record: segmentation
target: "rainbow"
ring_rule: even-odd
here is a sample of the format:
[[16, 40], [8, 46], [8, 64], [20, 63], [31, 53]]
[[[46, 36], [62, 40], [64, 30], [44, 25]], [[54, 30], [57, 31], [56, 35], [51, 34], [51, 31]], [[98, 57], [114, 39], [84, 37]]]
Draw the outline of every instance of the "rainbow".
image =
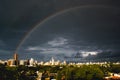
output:
[[62, 14], [70, 11], [76, 9], [80, 9], [92, 7], [96, 7], [100, 8], [98, 7], [103, 8], [114, 8], [110, 6], [100, 5], [82, 5], [84, 6], [79, 6], [67, 9], [59, 11], [45, 18], [34, 26], [33, 27], [32, 29], [27, 32], [21, 40], [17, 47], [15, 51], [16, 54], [20, 48], [26, 40], [34, 31], [35, 30], [39, 27], [41, 27], [39, 26], [45, 23], [45, 22], [57, 16], [62, 15]]

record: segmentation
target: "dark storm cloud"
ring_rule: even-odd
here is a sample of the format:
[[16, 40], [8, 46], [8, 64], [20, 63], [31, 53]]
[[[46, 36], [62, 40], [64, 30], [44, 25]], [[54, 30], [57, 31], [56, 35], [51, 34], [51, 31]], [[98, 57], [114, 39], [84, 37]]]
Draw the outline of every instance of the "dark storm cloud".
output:
[[[39, 27], [34, 30], [25, 41], [23, 45], [21, 46], [23, 47], [29, 51], [41, 51], [38, 53], [44, 53], [48, 58], [51, 56], [47, 56], [48, 54], [60, 57], [56, 55], [59, 54], [63, 54], [69, 56], [75, 53], [77, 52], [75, 51], [85, 52], [83, 56], [88, 56], [88, 52], [96, 52], [109, 50], [114, 51], [119, 50], [120, 36], [118, 33], [119, 33], [119, 25], [120, 25], [118, 20], [120, 20], [118, 14], [120, 14], [119, 9], [120, 8], [115, 8], [99, 6], [88, 6], [90, 7], [77, 8], [73, 9], [51, 18], [40, 24]], [[99, 53], [104, 57], [106, 57], [105, 54]], [[115, 56], [113, 55], [112, 55], [108, 57]], [[98, 56], [99, 58], [99, 54], [95, 56]], [[19, 49], [22, 50], [24, 49]], [[117, 15], [115, 15], [116, 13]], [[108, 14], [110, 15], [107, 15]]]
[[[48, 0], [27, 0], [21, 1], [23, 0], [18, 1], [14, 0], [0, 0], [0, 37], [0, 44], [1, 42], [0, 48], [5, 51], [10, 51], [10, 53], [13, 53], [21, 40], [28, 31], [34, 26], [45, 18], [53, 14], [58, 12], [59, 11], [65, 10], [70, 8], [78, 6], [93, 5], [100, 5], [105, 6], [116, 7], [116, 9], [115, 10], [111, 10], [113, 11], [112, 14], [110, 10], [110, 12], [108, 11], [106, 15], [106, 11], [104, 9], [103, 12], [104, 12], [102, 16], [100, 16], [99, 16], [100, 21], [104, 22], [104, 20], [100, 19], [101, 18], [105, 16], [106, 17], [105, 21], [108, 21], [110, 23], [110, 28], [109, 33], [113, 32], [111, 33], [114, 35], [108, 36], [103, 33], [106, 31], [106, 33], [108, 28], [106, 28], [103, 32], [102, 28], [98, 29], [101, 31], [95, 31], [95, 29], [94, 28], [90, 29], [87, 29], [91, 31], [89, 31], [88, 32], [89, 36], [93, 35], [94, 36], [99, 35], [99, 37], [95, 37], [99, 40], [103, 39], [102, 38], [101, 36], [106, 37], [106, 39], [105, 40], [108, 38], [108, 39], [113, 40], [110, 38], [116, 38], [114, 42], [114, 40], [109, 42], [110, 41], [100, 41], [102, 43], [106, 43], [108, 44], [112, 42], [116, 44], [115, 45], [119, 43], [119, 38], [117, 41], [117, 39], [119, 36], [119, 28], [118, 30], [119, 25], [118, 23], [120, 20], [120, 15], [119, 11], [120, 5], [120, 1], [116, 0], [115, 1], [111, 0], [91, 0], [93, 1], [85, 0]], [[98, 18], [96, 17], [89, 16], [87, 17], [92, 18], [95, 20]], [[87, 21], [85, 20], [87, 19], [83, 19], [82, 24], [83, 24], [87, 26], [87, 24], [83, 22], [85, 21], [83, 20]], [[43, 38], [45, 39], [49, 39], [51, 38], [52, 40], [51, 36], [47, 37], [49, 38], [45, 37]], [[93, 21], [88, 19], [89, 23], [93, 23]], [[75, 15], [80, 13], [73, 13], [70, 15]], [[76, 32], [71, 29], [70, 32], [74, 32], [77, 34]], [[99, 34], [102, 30], [103, 34]], [[89, 33], [90, 32], [94, 32], [96, 34]], [[45, 40], [41, 40], [41, 43], [45, 41]], [[76, 23], [78, 22], [79, 20], [80, 19], [76, 20]], [[93, 25], [97, 26], [95, 25], [97, 24], [101, 24], [99, 23], [97, 23]], [[35, 44], [31, 44], [33, 45], [37, 44], [37, 41]], [[72, 36], [74, 37], [75, 36], [71, 34], [71, 36]], [[116, 27], [111, 27], [113, 25]], [[116, 32], [115, 34], [113, 31], [113, 30]], [[39, 35], [41, 36], [42, 35], [43, 37], [43, 34]], [[88, 38], [90, 39], [91, 38], [92, 40], [92, 37]], [[0, 52], [3, 53], [7, 53], [5, 52]], [[87, 15], [90, 15], [88, 14], [84, 13]], [[57, 29], [56, 29], [56, 30], [60, 31]], [[77, 27], [77, 24], [75, 24], [76, 25]], [[67, 28], [64, 30], [65, 31]], [[95, 13], [94, 15], [96, 15]], [[104, 25], [103, 27], [105, 27]], [[94, 44], [96, 44], [95, 42]], [[98, 11], [99, 13], [99, 10]], [[109, 15], [108, 13], [109, 12]], [[76, 17], [77, 19], [77, 16]]]
[[86, 57], [90, 59], [91, 57], [94, 61], [98, 61], [96, 60], [101, 61], [120, 61], [120, 56], [119, 52], [120, 54], [119, 50], [117, 53], [117, 51], [113, 51], [107, 50], [109, 51], [102, 51], [97, 54], [98, 55], [92, 56], [91, 56]]
[[[36, 33], [30, 35], [34, 37], [38, 34], [47, 40], [50, 38], [54, 37], [58, 35], [65, 36], [70, 35], [70, 37], [75, 37], [72, 39], [77, 39], [78, 41], [82, 38], [84, 40], [96, 42], [96, 41], [101, 43], [101, 44], [105, 43], [106, 44], [112, 43], [114, 44], [119, 43], [119, 36], [120, 38], [119, 31], [119, 26], [120, 26], [119, 22], [120, 18], [118, 18], [119, 16], [112, 13], [114, 9], [108, 8], [104, 9], [103, 7], [101, 8], [96, 8], [92, 7], [90, 8], [85, 8], [78, 10], [72, 12], [72, 11], [64, 14], [56, 17], [52, 19], [45, 22], [45, 24], [39, 26], [43, 26], [41, 27], [40, 28], [35, 30]], [[119, 9], [114, 10], [119, 12], [116, 13], [119, 14], [120, 12], [118, 11]], [[38, 41], [42, 41], [39, 39], [38, 37]], [[41, 29], [42, 29], [42, 31], [38, 31]], [[63, 32], [62, 34], [60, 33]], [[49, 28], [48, 26], [49, 24]], [[112, 10], [109, 10], [110, 9]], [[108, 14], [110, 15], [107, 15]], [[42, 34], [39, 34], [40, 33]], [[42, 36], [43, 35], [45, 36]]]

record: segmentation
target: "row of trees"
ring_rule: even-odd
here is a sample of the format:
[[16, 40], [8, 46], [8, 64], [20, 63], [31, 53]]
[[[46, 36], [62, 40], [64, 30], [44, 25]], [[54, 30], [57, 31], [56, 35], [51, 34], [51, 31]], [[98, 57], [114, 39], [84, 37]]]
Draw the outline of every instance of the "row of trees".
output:
[[[43, 73], [44, 78], [42, 76], [42, 80], [49, 77], [49, 78], [53, 77], [51, 78], [56, 78], [58, 80], [103, 80], [103, 77], [110, 75], [107, 73], [111, 72], [116, 73], [120, 73], [120, 65], [109, 64], [109, 66], [91, 65], [84, 65], [77, 67], [79, 66], [67, 66], [69, 65], [63, 66], [43, 66], [29, 67], [25, 66], [9, 67], [2, 64], [0, 64], [0, 80], [36, 80], [37, 76], [36, 70], [37, 71], [38, 71], [42, 73]], [[50, 75], [50, 73], [55, 73], [58, 75], [52, 76]]]
[[0, 64], [0, 80], [36, 80], [36, 75], [37, 77], [36, 72], [36, 68], [33, 68], [31, 67], [32, 68], [25, 66], [11, 67], [3, 65], [4, 64]]
[[70, 66], [68, 68], [68, 66], [64, 68], [60, 71], [58, 73], [59, 77], [58, 75], [58, 80], [61, 80], [59, 79], [63, 76], [65, 76], [65, 80], [102, 80], [104, 76], [104, 74], [100, 68], [99, 66], [94, 66], [96, 65], [92, 66], [94, 65], [90, 66], [88, 66], [84, 65], [80, 67], [76, 67]]

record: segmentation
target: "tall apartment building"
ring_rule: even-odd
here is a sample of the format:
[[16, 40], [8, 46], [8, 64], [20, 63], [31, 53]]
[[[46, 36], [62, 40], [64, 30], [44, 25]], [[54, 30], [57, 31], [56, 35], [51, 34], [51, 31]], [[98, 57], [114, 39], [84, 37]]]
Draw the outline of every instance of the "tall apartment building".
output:
[[13, 58], [15, 61], [15, 65], [19, 65], [18, 54], [16, 52], [13, 57]]

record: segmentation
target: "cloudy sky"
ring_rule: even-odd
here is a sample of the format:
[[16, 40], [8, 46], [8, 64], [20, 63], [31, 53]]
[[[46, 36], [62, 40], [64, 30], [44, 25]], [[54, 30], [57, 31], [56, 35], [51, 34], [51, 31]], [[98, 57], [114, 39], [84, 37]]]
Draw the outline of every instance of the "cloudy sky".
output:
[[82, 57], [89, 57], [89, 54], [96, 58], [101, 58], [101, 56], [106, 58], [119, 57], [120, 57], [120, 53], [119, 55], [120, 49], [120, 31], [119, 33], [120, 27], [120, 1], [118, 0], [90, 0], [92, 1], [86, 0], [33, 0], [26, 0], [22, 1], [10, 0], [3, 0], [5, 1], [0, 0], [0, 54], [0, 59], [7, 59], [11, 58], [15, 51], [19, 54], [20, 58], [30, 58], [32, 57], [38, 60], [43, 60], [48, 59], [53, 56], [59, 59], [60, 59], [65, 56], [69, 56], [73, 55], [78, 52], [80, 52]]

